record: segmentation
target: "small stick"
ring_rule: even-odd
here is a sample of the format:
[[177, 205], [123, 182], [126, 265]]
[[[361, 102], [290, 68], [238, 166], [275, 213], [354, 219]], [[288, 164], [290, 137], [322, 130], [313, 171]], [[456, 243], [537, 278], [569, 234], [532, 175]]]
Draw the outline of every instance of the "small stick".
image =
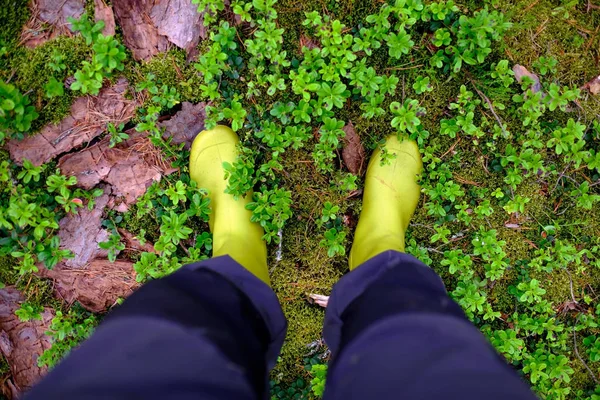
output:
[[524, 9], [523, 8], [523, 13], [527, 12], [528, 11], [532, 8], [538, 3], [539, 3], [540, 0], [536, 0]]
[[498, 115], [497, 115], [491, 102], [487, 96], [482, 92], [478, 89], [474, 82], [471, 78], [469, 78], [474, 88], [479, 95], [486, 101], [490, 108], [491, 113], [493, 114], [496, 120], [500, 126], [502, 130], [504, 135], [507, 136], [507, 133], [501, 120]]

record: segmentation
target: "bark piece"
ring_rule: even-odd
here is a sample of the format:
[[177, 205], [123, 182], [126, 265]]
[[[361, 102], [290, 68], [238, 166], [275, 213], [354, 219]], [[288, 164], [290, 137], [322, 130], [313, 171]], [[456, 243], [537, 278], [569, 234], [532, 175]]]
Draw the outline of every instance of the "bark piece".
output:
[[25, 299], [19, 291], [12, 287], [7, 287], [0, 290], [0, 350], [9, 364], [12, 376], [2, 383], [3, 392], [14, 396], [18, 392], [26, 391], [34, 385], [47, 371], [46, 367], [38, 367], [37, 360], [45, 350], [51, 347], [50, 338], [44, 334], [49, 328], [54, 313], [51, 309], [45, 308], [42, 314], [42, 320], [34, 320], [22, 323], [14, 313]]
[[158, 53], [168, 50], [170, 43], [186, 50], [188, 54], [193, 53], [201, 38], [206, 39], [208, 35], [207, 29], [203, 25], [203, 14], [197, 12], [197, 6], [192, 4], [191, 0], [115, 0], [112, 2], [117, 20], [122, 29], [125, 44], [132, 52], [135, 60], [146, 60]]
[[104, 312], [115, 304], [118, 299], [128, 297], [139, 285], [136, 281], [132, 262], [118, 260], [113, 263], [105, 259], [96, 259], [91, 261], [82, 269], [73, 269], [60, 265], [51, 270], [40, 268], [40, 276], [54, 280], [56, 295], [70, 305], [77, 301], [85, 308], [92, 312]]
[[583, 86], [582, 89], [587, 90], [593, 95], [598, 95], [600, 92], [600, 75], [594, 78]]
[[102, 33], [104, 36], [115, 35], [116, 29], [114, 14], [111, 7], [106, 4], [103, 0], [94, 0], [94, 17], [96, 22], [100, 21], [100, 20], [104, 21], [105, 26], [104, 27]]
[[84, 13], [85, 0], [37, 0], [37, 9], [39, 13], [39, 17], [41, 20], [57, 27], [66, 26], [71, 30], [71, 25], [68, 21], [69, 16], [70, 17], [77, 19]]
[[[167, 51], [169, 42], [166, 37], [160, 35], [150, 16], [154, 1], [150, 0], [113, 0], [112, 4], [116, 18], [123, 32], [124, 43], [132, 52], [135, 59], [139, 61], [148, 59], [160, 52]], [[182, 28], [187, 29], [187, 27]]]
[[518, 82], [521, 83], [524, 76], [528, 77], [534, 81], [534, 85], [533, 85], [531, 90], [535, 93], [541, 91], [542, 87], [539, 78], [536, 74], [530, 72], [522, 65], [517, 64], [513, 66], [513, 71]]
[[344, 142], [344, 147], [342, 151], [342, 157], [346, 166], [350, 172], [357, 175], [361, 175], [364, 169], [365, 155], [365, 150], [356, 131], [351, 121], [347, 125], [342, 128], [345, 133]]
[[32, 0], [30, 4], [31, 17], [23, 27], [21, 33], [21, 42], [25, 47], [34, 48], [49, 40], [61, 35], [69, 35], [71, 32], [71, 25], [67, 20], [68, 17], [79, 18], [84, 11], [84, 0]]
[[66, 259], [62, 262], [66, 267], [73, 268], [82, 268], [94, 258], [107, 256], [107, 251], [98, 247], [99, 242], [107, 241], [110, 235], [108, 231], [101, 227], [102, 214], [109, 201], [109, 194], [105, 190], [104, 194], [96, 199], [95, 207], [90, 211], [87, 207], [79, 208], [78, 213], [65, 216], [59, 223], [59, 228], [58, 236], [60, 237], [61, 247], [69, 249], [75, 254], [75, 258]]
[[77, 177], [78, 181], [77, 185], [88, 190], [103, 182], [109, 184], [112, 188], [112, 195], [120, 200], [108, 204], [108, 206], [119, 211], [123, 212], [141, 196], [154, 181], [159, 181], [163, 174], [170, 174], [176, 170], [163, 160], [161, 151], [152, 145], [142, 132], [137, 132], [133, 129], [128, 131], [131, 137], [113, 148], [109, 148], [109, 139], [105, 138], [96, 144], [82, 151], [69, 154], [61, 158], [59, 166], [63, 174]]
[[157, 28], [159, 34], [164, 36], [172, 43], [188, 52], [197, 46], [201, 38], [206, 40], [207, 36], [207, 30], [203, 23], [203, 13], [197, 13], [197, 5], [192, 4], [191, 0], [162, 0], [156, 2], [150, 13], [151, 18]]
[[192, 142], [197, 134], [204, 130], [204, 122], [206, 118], [206, 114], [205, 109], [207, 104], [203, 102], [194, 105], [188, 102], [183, 102], [181, 110], [168, 120], [159, 123], [159, 126], [165, 128], [165, 132], [164, 137], [173, 137], [173, 144], [185, 143], [185, 148], [190, 149]]
[[71, 107], [71, 114], [56, 125], [51, 124], [46, 126], [36, 135], [27, 137], [23, 140], [10, 140], [7, 145], [12, 159], [18, 164], [22, 164], [23, 160], [27, 159], [37, 166], [47, 162], [59, 155], [69, 151], [88, 142], [102, 133], [105, 129], [107, 123], [111, 122], [115, 125], [130, 120], [134, 114], [136, 106], [135, 102], [124, 98], [128, 88], [128, 81], [121, 77], [114, 86], [103, 88], [97, 96], [89, 96], [78, 98]]

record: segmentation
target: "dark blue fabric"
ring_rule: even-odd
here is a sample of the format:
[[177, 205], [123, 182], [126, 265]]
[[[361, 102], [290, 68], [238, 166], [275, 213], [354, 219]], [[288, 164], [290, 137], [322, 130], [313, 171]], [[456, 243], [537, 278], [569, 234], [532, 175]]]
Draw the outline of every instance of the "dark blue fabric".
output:
[[334, 287], [326, 312], [324, 336], [333, 353], [323, 400], [373, 399], [430, 399], [434, 398], [455, 399], [536, 399], [529, 388], [495, 351], [480, 332], [467, 320], [459, 306], [447, 296], [443, 282], [434, 271], [410, 255], [389, 251], [370, 260], [342, 278]]
[[[264, 399], [269, 397], [266, 387], [268, 369], [273, 366], [285, 336], [286, 323], [276, 297], [270, 288], [228, 257], [220, 257], [184, 267], [172, 275], [144, 286], [106, 319], [88, 341], [74, 351], [29, 393], [26, 399]], [[326, 314], [324, 336], [333, 353], [325, 395], [325, 399], [429, 399], [434, 396], [452, 399], [536, 399], [529, 389], [495, 352], [476, 328], [466, 320], [461, 310], [447, 295], [441, 279], [430, 269], [411, 256], [391, 251], [377, 256], [347, 275], [334, 287]]]

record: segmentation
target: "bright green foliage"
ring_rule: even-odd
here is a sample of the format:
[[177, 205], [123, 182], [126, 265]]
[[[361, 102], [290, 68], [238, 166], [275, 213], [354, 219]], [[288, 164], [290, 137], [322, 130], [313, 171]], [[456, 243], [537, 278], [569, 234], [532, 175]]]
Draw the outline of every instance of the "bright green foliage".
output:
[[121, 242], [121, 236], [117, 233], [112, 233], [107, 242], [99, 242], [98, 244], [99, 248], [103, 249], [108, 251], [108, 260], [111, 262], [115, 262], [117, 256], [119, 252], [125, 249], [125, 244]]
[[111, 36], [106, 37], [101, 34], [100, 33], [94, 41], [93, 49], [94, 51], [93, 63], [102, 66], [102, 70], [107, 74], [115, 70], [123, 71], [124, 66], [123, 62], [126, 58], [125, 49], [123, 45], [119, 44], [119, 42]]
[[[271, 384], [274, 399], [313, 398], [322, 390], [322, 379], [307, 385], [307, 376], [316, 374], [298, 362], [307, 354], [306, 344], [320, 338], [322, 310], [304, 303], [305, 292], [326, 292], [344, 271], [346, 241], [360, 212], [361, 178], [347, 172], [341, 157], [346, 124], [352, 122], [368, 155], [391, 133], [416, 140], [424, 161], [420, 202], [406, 236], [406, 250], [434, 268], [467, 315], [542, 398], [599, 398], [600, 392], [575, 350], [596, 376], [598, 354], [596, 342], [600, 320], [596, 297], [600, 260], [597, 209], [599, 199], [600, 128], [597, 98], [581, 87], [593, 77], [595, 37], [594, 14], [572, 1], [509, 2], [502, 0], [475, 2], [392, 0], [385, 2], [294, 3], [270, 0], [232, 1], [230, 8], [244, 23], [236, 25], [221, 1], [198, 0], [208, 26], [209, 39], [200, 43], [198, 60], [187, 66], [184, 51], [174, 50], [143, 63], [130, 60], [122, 71], [146, 100], [135, 117], [136, 129], [145, 133], [179, 171], [151, 186], [126, 215], [108, 215], [108, 229], [125, 228], [156, 246], [158, 253], [128, 251], [140, 282], [165, 276], [186, 263], [210, 257], [213, 242], [206, 223], [211, 208], [206, 193], [189, 180], [186, 149], [172, 143], [157, 121], [182, 100], [210, 101], [204, 127], [231, 123], [241, 139], [240, 158], [225, 167], [229, 183], [227, 193], [238, 197], [260, 187], [252, 201], [253, 219], [264, 225], [272, 244], [281, 240], [272, 282], [292, 327]], [[6, 160], [0, 169], [0, 247], [12, 270], [26, 274], [42, 261], [52, 265], [69, 254], [56, 235], [58, 220], [90, 199], [74, 189], [75, 180], [27, 162], [19, 169]], [[104, 80], [119, 76], [124, 54], [116, 39], [100, 37], [101, 26], [87, 20], [75, 24], [82, 36], [55, 39], [34, 50], [20, 49], [22, 59], [12, 64], [13, 41], [0, 42], [0, 62], [6, 84], [29, 96], [42, 115], [32, 125], [46, 123], [47, 113], [56, 105], [67, 111], [73, 92], [47, 100], [44, 86], [53, 76], [58, 83], [75, 74], [76, 94], [98, 92]], [[30, 129], [16, 130], [11, 115], [0, 131], [11, 138], [29, 133]], [[126, 139], [122, 126], [107, 126], [112, 146]], [[517, 84], [513, 65], [525, 65], [540, 81], [524, 76]], [[383, 163], [401, 155], [382, 147]], [[37, 73], [21, 67], [30, 56]], [[9, 274], [2, 274], [1, 281], [12, 284]], [[64, 50], [77, 44], [76, 55]], [[515, 20], [513, 28], [501, 10]]]
[[403, 105], [398, 102], [392, 102], [390, 105], [390, 110], [394, 116], [391, 123], [392, 126], [398, 129], [398, 132], [408, 132], [413, 133], [417, 132], [418, 128], [421, 124], [421, 122], [418, 116], [425, 110], [419, 106], [418, 100], [406, 99]]
[[255, 170], [254, 163], [254, 153], [249, 149], [241, 146], [238, 157], [233, 164], [226, 162], [223, 163], [223, 167], [225, 171], [225, 178], [228, 179], [228, 185], [225, 192], [233, 195], [237, 198], [245, 196], [247, 192], [251, 190], [256, 182], [254, 175]]
[[87, 45], [93, 45], [93, 56], [91, 62], [83, 61], [81, 69], [75, 72], [75, 81], [70, 85], [71, 90], [77, 90], [85, 94], [97, 95], [102, 86], [102, 82], [105, 77], [110, 77], [114, 69], [122, 71], [124, 67], [123, 61], [126, 57], [125, 48], [115, 39], [111, 36], [104, 36], [101, 32], [104, 27], [104, 22], [100, 21], [94, 24], [88, 20], [88, 16], [85, 12], [78, 20], [68, 18], [74, 30], [79, 32], [85, 39]]
[[327, 249], [327, 253], [329, 257], [333, 257], [337, 255], [344, 256], [345, 254], [345, 248], [343, 244], [345, 240], [346, 236], [346, 232], [339, 230], [335, 228], [331, 228], [324, 233], [324, 239], [320, 241], [320, 246]]
[[79, 19], [75, 19], [71, 17], [68, 18], [68, 22], [70, 23], [73, 30], [80, 33], [85, 39], [88, 46], [95, 42], [100, 35], [105, 26], [104, 21], [99, 21], [93, 24], [89, 19], [87, 13], [83, 13]]
[[554, 57], [547, 57], [541, 56], [533, 65], [536, 70], [542, 75], [546, 75], [548, 73], [555, 73], [558, 62]]
[[57, 80], [53, 77], [50, 77], [49, 81], [48, 82], [44, 87], [44, 88], [46, 92], [46, 96], [49, 98], [61, 96], [64, 94], [64, 88], [63, 83]]
[[0, 144], [7, 138], [15, 137], [19, 139], [23, 138], [25, 133], [30, 129], [32, 121], [38, 117], [34, 106], [30, 105], [30, 101], [28, 97], [21, 94], [21, 92], [13, 86], [0, 81]]
[[43, 311], [43, 307], [39, 305], [32, 304], [27, 302], [21, 304], [20, 308], [15, 311], [15, 315], [19, 318], [20, 321], [25, 322], [32, 320], [41, 320], [42, 318], [41, 314]]
[[425, 92], [429, 92], [433, 91], [433, 87], [430, 84], [430, 79], [429, 77], [425, 77], [419, 76], [415, 81], [414, 85], [413, 83], [413, 88], [417, 94], [421, 94]]
[[77, 71], [75, 74], [75, 80], [70, 87], [71, 90], [78, 90], [82, 92], [82, 94], [98, 94], [100, 89], [102, 86], [103, 77], [102, 70], [102, 65], [98, 64], [92, 64], [84, 60], [82, 69]]
[[117, 126], [109, 122], [106, 128], [109, 134], [110, 139], [109, 143], [109, 147], [111, 148], [129, 138], [129, 135], [123, 131], [124, 123], [122, 123]]
[[242, 106], [238, 101], [234, 99], [231, 103], [230, 107], [227, 107], [222, 110], [220, 116], [219, 120], [225, 119], [230, 120], [232, 129], [236, 131], [243, 127], [245, 118], [247, 113]]
[[291, 200], [291, 192], [276, 187], [270, 191], [263, 187], [260, 192], [254, 193], [253, 201], [246, 206], [247, 209], [252, 211], [251, 221], [259, 223], [265, 231], [263, 238], [267, 243], [274, 242], [278, 244], [280, 240], [278, 233], [284, 226], [286, 221], [291, 217], [292, 213], [290, 208]]
[[589, 356], [591, 361], [596, 362], [600, 361], [600, 339], [593, 335], [584, 338], [583, 343]]
[[326, 377], [328, 366], [325, 364], [316, 364], [311, 366], [310, 372], [313, 377], [310, 383], [312, 392], [320, 399], [322, 397], [325, 389]]
[[210, 201], [205, 190], [197, 188], [196, 184], [187, 175], [166, 188], [160, 187], [157, 183], [153, 184], [137, 203], [137, 218], [144, 218], [150, 216], [156, 219], [160, 235], [155, 242], [155, 249], [160, 253], [143, 252], [134, 266], [137, 282], [143, 282], [149, 279], [156, 279], [169, 274], [180, 268], [183, 263], [195, 262], [206, 258], [212, 249], [212, 236], [207, 232], [197, 232], [189, 226], [208, 222], [210, 211]]
[[66, 314], [58, 310], [55, 317], [52, 320], [50, 327], [46, 334], [52, 338], [52, 347], [44, 352], [38, 359], [38, 364], [40, 367], [44, 366], [53, 367], [75, 347], [90, 336], [98, 322], [94, 315], [90, 315], [84, 312], [79, 312], [72, 309]]
[[48, 64], [53, 71], [56, 72], [60, 72], [66, 69], [67, 67], [65, 63], [64, 62], [65, 57], [59, 52], [55, 49], [52, 53], [51, 57], [51, 61]]
[[337, 218], [337, 214], [340, 210], [339, 206], [336, 206], [329, 202], [325, 202], [322, 212], [322, 216], [319, 221], [322, 224], [326, 223], [330, 221], [335, 221]]
[[387, 35], [386, 39], [389, 49], [389, 55], [394, 58], [399, 58], [403, 55], [408, 54], [412, 47], [413, 47], [414, 43], [411, 39], [411, 36], [404, 31], [402, 28], [398, 33], [391, 33]]
[[88, 193], [79, 189], [70, 188], [77, 182], [74, 177], [67, 178], [61, 175], [59, 171], [48, 175], [45, 181], [41, 179], [46, 170], [46, 166], [35, 166], [26, 159], [22, 169], [9, 168], [7, 162], [3, 162], [0, 170], [4, 171], [0, 178], [2, 192], [0, 198], [0, 255], [9, 255], [16, 260], [15, 270], [21, 275], [39, 271], [35, 263], [41, 262], [48, 268], [52, 268], [63, 259], [73, 257], [70, 250], [60, 248], [60, 239], [55, 235], [60, 218], [82, 206], [83, 200], [87, 199], [89, 206], [93, 205], [93, 199], [103, 193], [98, 189]]
[[204, 18], [203, 22], [204, 26], [208, 26], [212, 23], [216, 21], [216, 14], [224, 9], [224, 0], [192, 0], [192, 4], [198, 5], [198, 12], [200, 13], [204, 12]]

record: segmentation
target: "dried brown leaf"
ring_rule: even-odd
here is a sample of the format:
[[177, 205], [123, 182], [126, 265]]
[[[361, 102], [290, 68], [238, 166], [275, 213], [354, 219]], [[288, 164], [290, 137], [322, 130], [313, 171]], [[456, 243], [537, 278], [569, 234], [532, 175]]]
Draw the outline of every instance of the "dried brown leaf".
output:
[[524, 77], [528, 77], [534, 81], [534, 84], [531, 90], [535, 93], [539, 92], [542, 88], [539, 78], [536, 74], [530, 72], [522, 65], [517, 64], [513, 66], [513, 70], [515, 77], [520, 84]]
[[351, 121], [343, 128], [345, 133], [344, 142], [344, 146], [342, 152], [343, 161], [350, 172], [357, 175], [361, 175], [364, 171], [365, 155], [365, 150], [356, 131]]
[[582, 87], [582, 89], [587, 90], [593, 95], [598, 95], [600, 92], [600, 75], [594, 78], [587, 83]]

